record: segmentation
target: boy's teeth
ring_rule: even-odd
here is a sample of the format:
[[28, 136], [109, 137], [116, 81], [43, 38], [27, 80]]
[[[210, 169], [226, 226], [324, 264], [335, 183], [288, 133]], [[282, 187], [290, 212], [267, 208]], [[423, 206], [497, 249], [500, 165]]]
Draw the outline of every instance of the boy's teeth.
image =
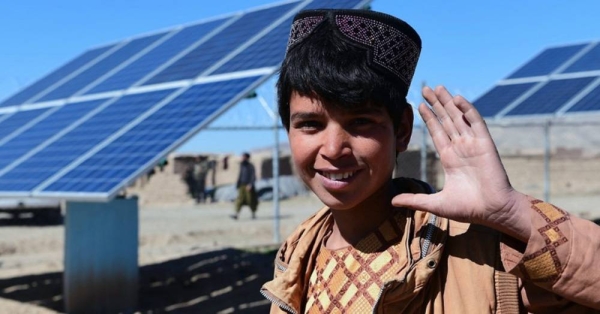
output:
[[344, 173], [324, 173], [325, 177], [332, 180], [340, 180], [348, 178], [352, 176], [353, 174], [353, 172], [346, 172]]

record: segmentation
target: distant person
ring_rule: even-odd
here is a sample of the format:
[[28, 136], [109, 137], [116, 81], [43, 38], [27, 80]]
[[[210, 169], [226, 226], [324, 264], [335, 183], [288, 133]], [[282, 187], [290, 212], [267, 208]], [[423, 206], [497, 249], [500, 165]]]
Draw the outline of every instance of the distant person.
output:
[[235, 203], [235, 214], [231, 216], [234, 219], [238, 219], [242, 206], [246, 205], [250, 207], [252, 214], [252, 219], [256, 219], [256, 213], [258, 205], [258, 198], [255, 187], [256, 175], [255, 169], [252, 163], [249, 161], [250, 157], [249, 153], [246, 152], [242, 154], [242, 160], [240, 164], [240, 169], [236, 185], [238, 194]]
[[192, 164], [188, 164], [185, 169], [184, 173], [183, 174], [183, 180], [186, 184], [187, 188], [187, 192], [190, 197], [191, 198], [195, 200], [196, 198], [196, 188], [194, 176], [194, 165]]
[[301, 11], [294, 19], [286, 53], [277, 83], [279, 115], [288, 135], [290, 150], [299, 177], [325, 205], [290, 234], [275, 255], [273, 279], [262, 286], [261, 293], [272, 302], [271, 313], [475, 313], [600, 313], [600, 227], [587, 220], [576, 217], [553, 205], [518, 192], [512, 187], [485, 122], [474, 106], [462, 97], [452, 95], [443, 87], [421, 89], [426, 101], [418, 109], [428, 128], [444, 171], [444, 188], [438, 192], [426, 183], [415, 179], [393, 177], [397, 156], [407, 150], [413, 127], [413, 111], [406, 98], [421, 49], [421, 38], [410, 25], [392, 16], [368, 10], [322, 10]]
[[209, 163], [208, 162], [210, 174], [208, 178], [205, 190], [205, 194], [206, 198], [210, 198], [210, 202], [212, 203], [216, 202], [215, 196], [216, 190], [216, 178], [217, 164], [216, 160], [210, 160]]
[[208, 173], [209, 169], [209, 162], [207, 156], [197, 156], [195, 163], [193, 167], [193, 173], [195, 184], [195, 197], [196, 203], [204, 203], [206, 199], [206, 177]]

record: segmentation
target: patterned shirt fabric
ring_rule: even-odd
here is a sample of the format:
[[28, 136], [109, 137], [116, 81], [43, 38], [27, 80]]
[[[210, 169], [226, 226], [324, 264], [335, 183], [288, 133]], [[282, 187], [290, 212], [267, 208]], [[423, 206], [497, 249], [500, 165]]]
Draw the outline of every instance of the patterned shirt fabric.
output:
[[320, 250], [316, 258], [316, 265], [311, 274], [306, 300], [305, 313], [370, 313], [378, 299], [384, 283], [397, 276], [408, 264], [406, 244], [404, 232], [407, 217], [399, 210], [394, 215], [365, 237], [355, 245], [335, 250], [331, 250], [325, 247], [325, 243], [329, 236], [325, 237]]

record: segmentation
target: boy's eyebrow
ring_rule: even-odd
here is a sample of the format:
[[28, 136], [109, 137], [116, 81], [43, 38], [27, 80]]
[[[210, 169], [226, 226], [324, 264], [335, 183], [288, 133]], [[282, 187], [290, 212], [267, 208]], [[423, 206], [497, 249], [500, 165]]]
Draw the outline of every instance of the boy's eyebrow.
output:
[[298, 120], [301, 120], [312, 119], [318, 117], [319, 115], [318, 113], [312, 112], [296, 112], [292, 114], [291, 113], [290, 120], [300, 119]]
[[[381, 114], [386, 113], [385, 109], [380, 107], [362, 107], [356, 108], [348, 109], [347, 114], [356, 115], [364, 115]], [[296, 112], [290, 115], [290, 121], [298, 119], [298, 120], [302, 120], [313, 119], [318, 117], [321, 115], [317, 112]]]

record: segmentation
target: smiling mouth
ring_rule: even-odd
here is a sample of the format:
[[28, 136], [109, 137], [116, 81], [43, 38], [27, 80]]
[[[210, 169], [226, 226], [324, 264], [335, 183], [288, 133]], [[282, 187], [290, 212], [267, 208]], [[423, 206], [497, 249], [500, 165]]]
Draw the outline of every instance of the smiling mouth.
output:
[[330, 180], [335, 181], [343, 181], [352, 177], [356, 173], [354, 172], [332, 173], [324, 172], [319, 172], [322, 176]]

